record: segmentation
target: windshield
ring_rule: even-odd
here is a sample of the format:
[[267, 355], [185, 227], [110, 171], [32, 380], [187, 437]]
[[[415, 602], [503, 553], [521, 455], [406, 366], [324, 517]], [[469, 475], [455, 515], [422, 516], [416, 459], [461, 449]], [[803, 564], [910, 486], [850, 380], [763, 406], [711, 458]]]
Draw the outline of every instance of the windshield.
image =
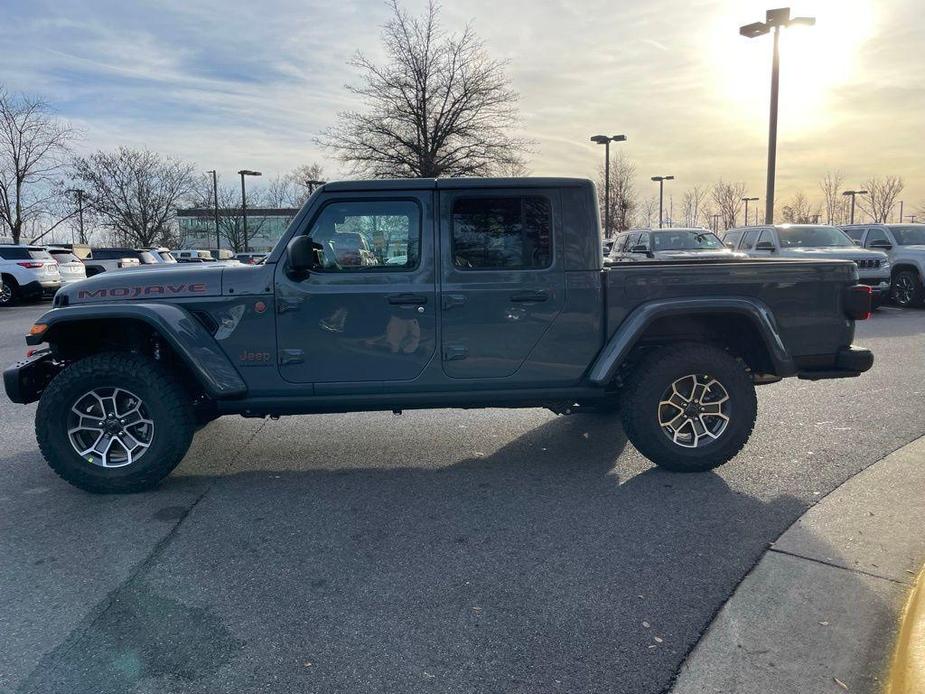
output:
[[834, 227], [826, 226], [803, 226], [787, 227], [778, 227], [778, 233], [782, 248], [812, 248], [835, 247], [854, 247], [854, 243], [840, 230]]
[[158, 251], [158, 254], [164, 263], [176, 263], [176, 260], [169, 251]]
[[899, 245], [925, 245], [925, 225], [920, 226], [896, 226], [890, 227]]
[[712, 233], [707, 231], [685, 230], [676, 230], [672, 231], [651, 232], [653, 251], [680, 250], [701, 250], [724, 249], [722, 242]]

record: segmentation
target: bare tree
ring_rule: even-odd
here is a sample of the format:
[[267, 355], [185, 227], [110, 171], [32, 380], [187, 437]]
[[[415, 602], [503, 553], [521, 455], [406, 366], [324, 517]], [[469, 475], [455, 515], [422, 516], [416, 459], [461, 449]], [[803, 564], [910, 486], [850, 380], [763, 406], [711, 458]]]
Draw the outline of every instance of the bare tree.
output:
[[87, 191], [87, 199], [105, 226], [120, 232], [127, 243], [144, 247], [165, 241], [171, 237], [173, 221], [177, 205], [194, 190], [194, 168], [189, 164], [145, 150], [119, 148], [116, 152], [110, 153], [99, 151], [87, 157], [76, 157], [73, 166], [73, 176]]
[[683, 198], [682, 206], [683, 222], [686, 227], [693, 227], [708, 226], [705, 219], [707, 210], [705, 210], [708, 191], [701, 186], [694, 186], [686, 191]]
[[316, 162], [308, 164], [304, 164], [296, 168], [289, 173], [287, 177], [292, 184], [294, 193], [290, 206], [299, 207], [306, 201], [318, 186], [319, 182], [325, 181], [325, 175], [322, 166]]
[[844, 181], [844, 175], [839, 171], [836, 170], [832, 171], [827, 171], [823, 178], [819, 181], [819, 186], [823, 193], [826, 221], [827, 224], [837, 224], [843, 222], [844, 198], [842, 194], [841, 188]]
[[277, 175], [269, 179], [263, 193], [266, 205], [271, 207], [282, 208], [298, 206], [296, 200], [299, 196], [301, 191], [295, 185], [290, 175]]
[[[243, 252], [245, 248], [244, 216], [241, 204], [241, 190], [236, 184], [223, 185], [219, 176], [217, 193], [219, 218], [218, 229], [219, 235], [235, 253]], [[291, 181], [287, 192], [283, 177], [276, 176], [265, 189], [256, 188], [247, 190], [247, 235], [248, 241], [260, 233], [266, 221], [266, 217], [254, 214], [252, 209], [266, 206], [271, 207], [292, 207], [291, 198], [285, 198], [286, 192], [294, 194]], [[209, 211], [210, 225], [214, 224], [212, 214], [215, 206], [212, 175], [204, 175], [194, 179], [193, 188], [187, 199], [193, 207]], [[210, 226], [210, 239], [214, 234], [214, 227]], [[277, 188], [274, 184], [278, 184], [282, 188]], [[189, 241], [183, 238], [184, 243]]]
[[[64, 191], [60, 179], [74, 134], [71, 128], [54, 117], [48, 105], [40, 99], [23, 95], [13, 96], [0, 86], [0, 222], [9, 229], [14, 243], [19, 243], [25, 226], [33, 228], [39, 219], [47, 217]], [[65, 221], [66, 217], [55, 222], [49, 219], [47, 233]]]
[[713, 187], [711, 191], [711, 198], [715, 209], [715, 213], [719, 214], [723, 229], [727, 229], [736, 226], [738, 215], [743, 206], [743, 198], [747, 187], [743, 182], [733, 183], [727, 183], [720, 179]]
[[653, 228], [658, 226], [659, 201], [657, 196], [651, 196], [651, 197], [643, 199], [637, 208], [637, 213], [634, 217], [634, 223], [644, 228]]
[[[609, 238], [615, 233], [628, 228], [638, 205], [637, 196], [633, 181], [636, 174], [636, 167], [623, 152], [619, 152], [612, 159], [610, 169], [610, 213], [609, 217], [611, 228], [603, 230], [605, 238]], [[604, 193], [606, 181], [605, 168], [602, 164], [598, 174], [598, 189], [602, 229], [606, 218], [606, 197]]]
[[868, 195], [857, 197], [857, 205], [870, 217], [873, 222], [884, 223], [888, 221], [892, 209], [896, 203], [899, 195], [904, 190], [904, 182], [902, 178], [897, 176], [886, 176], [882, 178], [876, 177], [869, 178], [865, 185]]
[[505, 74], [506, 62], [489, 58], [470, 25], [460, 34], [447, 34], [439, 25], [439, 6], [431, 0], [422, 18], [410, 17], [395, 0], [391, 0], [392, 16], [381, 32], [387, 59], [382, 65], [359, 53], [350, 63], [362, 73], [363, 84], [347, 88], [367, 105], [365, 110], [340, 113], [340, 124], [324, 133], [318, 142], [334, 151], [355, 173], [377, 177], [443, 177], [490, 174], [522, 158], [530, 142], [510, 134], [517, 121], [516, 104], [518, 99]]
[[811, 202], [803, 192], [796, 192], [781, 209], [780, 218], [784, 223], [805, 224], [817, 223], [822, 214], [822, 206], [818, 203]]

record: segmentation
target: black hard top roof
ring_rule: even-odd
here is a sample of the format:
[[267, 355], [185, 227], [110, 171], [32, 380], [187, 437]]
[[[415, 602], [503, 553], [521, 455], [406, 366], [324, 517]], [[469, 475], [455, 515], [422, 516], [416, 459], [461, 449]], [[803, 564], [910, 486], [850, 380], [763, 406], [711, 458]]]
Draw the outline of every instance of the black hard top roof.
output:
[[336, 192], [343, 191], [408, 190], [455, 189], [476, 188], [540, 188], [563, 187], [581, 187], [591, 185], [590, 179], [558, 177], [487, 178], [461, 178], [422, 178], [357, 180], [328, 182], [322, 187], [326, 191]]

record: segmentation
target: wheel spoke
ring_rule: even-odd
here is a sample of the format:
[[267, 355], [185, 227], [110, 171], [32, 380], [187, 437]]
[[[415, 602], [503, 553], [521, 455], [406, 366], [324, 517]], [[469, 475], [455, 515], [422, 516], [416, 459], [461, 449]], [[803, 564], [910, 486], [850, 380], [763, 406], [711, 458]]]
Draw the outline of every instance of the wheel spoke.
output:
[[685, 448], [697, 448], [711, 443], [722, 436], [730, 422], [729, 409], [731, 400], [728, 392], [721, 382], [710, 374], [688, 374], [673, 381], [666, 389], [658, 403], [658, 422], [664, 433], [673, 443]]

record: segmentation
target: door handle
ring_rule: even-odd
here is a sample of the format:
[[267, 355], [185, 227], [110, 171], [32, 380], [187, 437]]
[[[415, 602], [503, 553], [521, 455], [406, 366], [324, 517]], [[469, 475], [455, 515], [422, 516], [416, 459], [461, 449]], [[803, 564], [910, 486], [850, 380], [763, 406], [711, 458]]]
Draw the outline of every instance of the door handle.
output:
[[529, 291], [517, 293], [511, 296], [510, 299], [513, 302], [543, 302], [549, 299], [548, 293], [544, 290], [540, 290], [536, 291]]
[[399, 305], [422, 305], [427, 303], [427, 296], [415, 294], [394, 294], [387, 297], [390, 304]]

